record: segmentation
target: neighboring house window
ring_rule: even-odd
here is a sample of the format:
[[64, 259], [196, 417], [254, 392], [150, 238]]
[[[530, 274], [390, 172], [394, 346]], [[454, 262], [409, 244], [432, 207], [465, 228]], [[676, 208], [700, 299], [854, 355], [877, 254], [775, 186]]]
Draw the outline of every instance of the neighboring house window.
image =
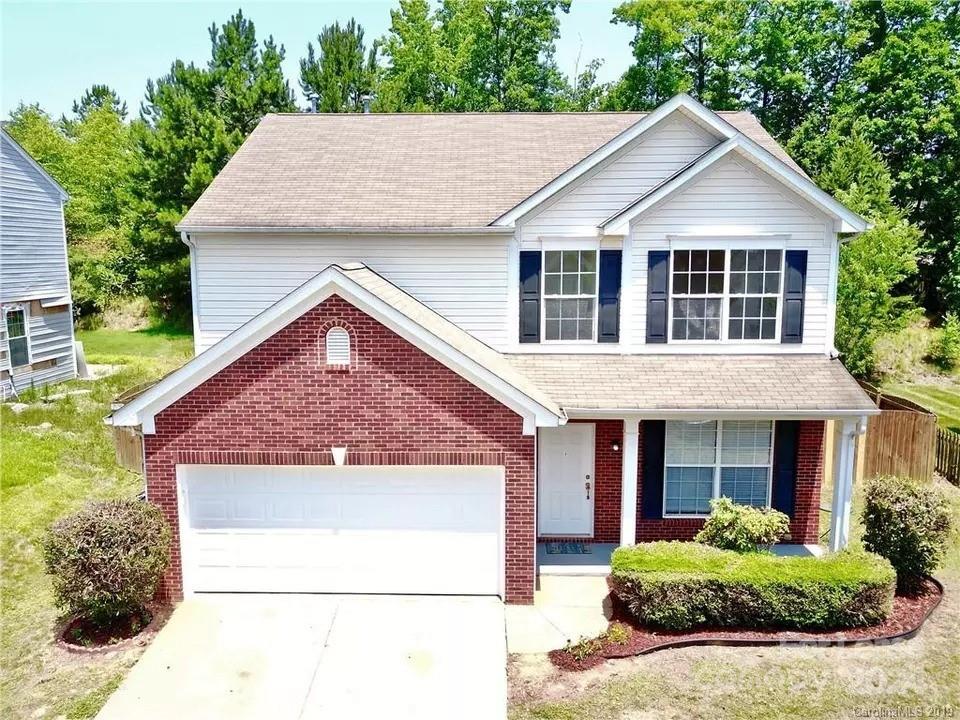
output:
[[327, 365], [350, 365], [350, 337], [348, 331], [341, 327], [334, 327], [327, 332], [325, 338], [325, 352]]
[[597, 311], [597, 250], [564, 250], [560, 251], [544, 251], [544, 283], [543, 288], [545, 341], [591, 341], [595, 339]]
[[783, 268], [783, 252], [779, 250], [674, 250], [672, 254], [671, 277], [671, 339], [675, 341], [765, 340], [776, 341], [779, 331], [780, 296]]
[[664, 489], [664, 516], [704, 516], [710, 513], [709, 501], [714, 498], [729, 497], [736, 503], [768, 508], [771, 500], [773, 421], [728, 421], [667, 421], [666, 426]]
[[22, 308], [10, 308], [5, 311], [5, 320], [11, 367], [18, 367], [30, 364], [28, 331], [26, 311]]

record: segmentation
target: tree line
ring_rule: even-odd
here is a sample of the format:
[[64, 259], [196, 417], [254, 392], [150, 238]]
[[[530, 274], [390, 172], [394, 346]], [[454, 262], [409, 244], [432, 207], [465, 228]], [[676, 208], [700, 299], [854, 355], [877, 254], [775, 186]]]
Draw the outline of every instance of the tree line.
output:
[[960, 7], [956, 0], [628, 0], [613, 10], [611, 21], [631, 28], [632, 64], [616, 82], [598, 82], [603, 57], [588, 57], [570, 77], [559, 70], [554, 53], [562, 14], [569, 12], [571, 0], [398, 0], [385, 36], [370, 40], [356, 20], [324, 26], [300, 57], [298, 83], [310, 106], [300, 109], [281, 65], [287, 51], [271, 37], [258, 41], [254, 23], [240, 11], [210, 30], [210, 58], [204, 66], [175, 60], [166, 75], [148, 81], [137, 118], [108, 86], [94, 85], [77, 100], [69, 117], [52, 118], [36, 105], [20, 105], [4, 126], [72, 193], [65, 215], [77, 313], [98, 313], [118, 297], [145, 295], [158, 315], [187, 317], [189, 310], [189, 260], [174, 226], [267, 112], [361, 112], [366, 102], [373, 112], [554, 111], [647, 110], [684, 91], [715, 110], [749, 109], [820, 185], [872, 221], [875, 227], [843, 247], [838, 305], [838, 344], [851, 371], [866, 376], [873, 370], [873, 340], [904, 322], [918, 305], [935, 314], [960, 310]]

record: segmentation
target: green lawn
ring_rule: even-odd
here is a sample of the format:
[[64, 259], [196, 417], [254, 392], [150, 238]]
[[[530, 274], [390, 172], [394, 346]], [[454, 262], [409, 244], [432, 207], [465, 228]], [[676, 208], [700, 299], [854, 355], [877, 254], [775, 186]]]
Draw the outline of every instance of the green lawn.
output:
[[[776, 647], [754, 648], [693, 647], [659, 652], [637, 658], [609, 662], [594, 671], [564, 674], [552, 668], [543, 656], [524, 656], [510, 659], [511, 720], [590, 720], [710, 718], [728, 718], [736, 720], [778, 720], [789, 717], [817, 720], [864, 717], [893, 717], [892, 711], [921, 713], [909, 717], [954, 717], [960, 714], [960, 536], [960, 490], [943, 482], [939, 484], [952, 500], [955, 531], [946, 566], [936, 574], [948, 590], [943, 602], [916, 638], [903, 643], [852, 648]], [[856, 544], [862, 529], [855, 525], [852, 533]]]
[[[99, 331], [78, 334], [84, 341], [88, 361], [122, 365], [117, 373], [96, 381], [73, 381], [56, 386], [55, 392], [90, 389], [90, 394], [71, 395], [59, 401], [39, 402], [17, 415], [5, 404], [0, 411], [0, 511], [3, 521], [0, 539], [3, 632], [0, 641], [0, 718], [92, 718], [141, 652], [140, 648], [102, 656], [71, 655], [57, 648], [52, 641], [59, 614], [53, 603], [50, 583], [43, 569], [40, 540], [52, 521], [90, 499], [137, 495], [142, 486], [142, 478], [116, 467], [109, 428], [103, 424], [111, 399], [128, 387], [156, 378], [183, 362], [190, 355], [190, 337], [162, 332]], [[51, 423], [53, 428], [43, 429], [41, 423]]]
[[156, 328], [134, 331], [107, 329], [100, 329], [88, 331], [77, 331], [75, 338], [83, 343], [88, 362], [108, 362], [111, 357], [144, 357], [188, 359], [193, 353], [193, 340], [191, 334], [165, 328]]

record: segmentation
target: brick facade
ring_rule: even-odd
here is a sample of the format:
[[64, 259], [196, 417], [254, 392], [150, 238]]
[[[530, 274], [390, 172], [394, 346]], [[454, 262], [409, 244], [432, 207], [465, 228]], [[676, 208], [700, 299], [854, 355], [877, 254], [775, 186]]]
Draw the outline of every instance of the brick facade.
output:
[[[155, 434], [145, 436], [147, 497], [160, 506], [174, 529], [178, 528], [175, 468], [178, 463], [245, 464], [329, 464], [331, 446], [347, 446], [350, 464], [503, 464], [506, 476], [506, 594], [508, 602], [531, 603], [535, 579], [534, 437], [522, 435], [522, 418], [503, 405], [344, 300], [333, 295], [157, 415]], [[348, 368], [326, 366], [322, 330], [337, 325], [348, 328], [352, 341], [352, 365]], [[172, 564], [160, 592], [171, 601], [183, 596], [179, 541], [174, 543]]]
[[[623, 423], [618, 420], [596, 420], [594, 536], [590, 539], [595, 542], [619, 543]], [[819, 529], [820, 484], [823, 470], [824, 421], [802, 421], [800, 425], [795, 502], [795, 511], [790, 523], [790, 541], [796, 543], [819, 543]], [[703, 519], [678, 518], [672, 519], [644, 519], [642, 511], [643, 475], [643, 422], [639, 427], [637, 537], [638, 542], [661, 540], [691, 540], [703, 525]], [[622, 443], [619, 451], [611, 450], [614, 439]]]

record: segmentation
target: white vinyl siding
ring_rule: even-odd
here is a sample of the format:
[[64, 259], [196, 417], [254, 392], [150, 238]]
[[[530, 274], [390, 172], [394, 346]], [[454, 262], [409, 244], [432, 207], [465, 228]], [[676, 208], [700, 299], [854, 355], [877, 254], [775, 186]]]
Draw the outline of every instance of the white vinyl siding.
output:
[[500, 347], [506, 342], [509, 238], [505, 236], [353, 236], [289, 235], [283, 236], [194, 234], [196, 265], [199, 336], [196, 341], [197, 353], [207, 348], [333, 263], [361, 262], [482, 341]]
[[[830, 284], [836, 237], [831, 220], [747, 161], [730, 158], [722, 161], [690, 186], [642, 215], [632, 225], [629, 274], [631, 306], [621, 312], [632, 313], [631, 336], [621, 339], [635, 352], [777, 352], [824, 352], [828, 350], [828, 333], [831, 326]], [[745, 341], [723, 342], [645, 344], [648, 251], [671, 249], [671, 236], [717, 237], [719, 247], [770, 249], [772, 243], [764, 241], [764, 236], [778, 236], [783, 249], [802, 249], [808, 252], [804, 316], [803, 344], [787, 345]]]
[[6, 302], [63, 296], [69, 294], [69, 287], [61, 196], [45, 177], [13, 147], [12, 141], [0, 134], [0, 301]]
[[633, 202], [640, 196], [718, 143], [718, 139], [696, 123], [677, 113], [642, 135], [638, 142], [608, 160], [589, 176], [581, 180], [559, 197], [520, 221], [521, 240], [535, 240], [540, 237], [583, 234], [585, 228], [595, 234], [597, 225]]

